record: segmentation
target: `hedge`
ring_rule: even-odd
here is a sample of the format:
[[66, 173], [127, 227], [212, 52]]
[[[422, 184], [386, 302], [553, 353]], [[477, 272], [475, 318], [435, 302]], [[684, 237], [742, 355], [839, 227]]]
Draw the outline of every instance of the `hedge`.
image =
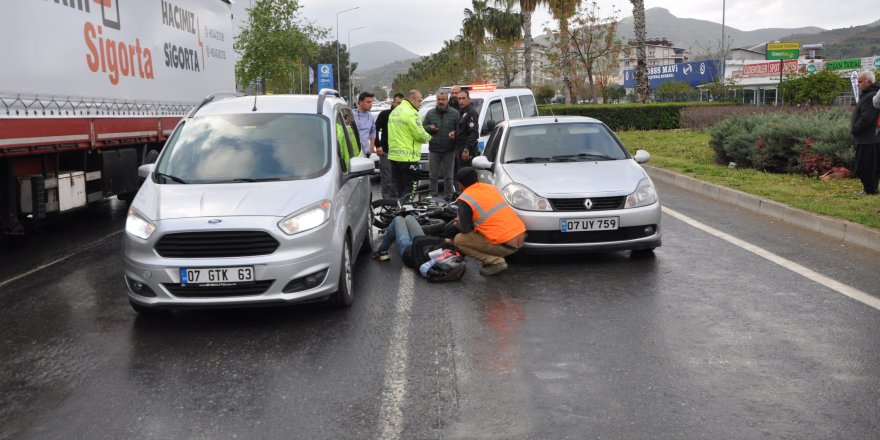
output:
[[681, 110], [688, 107], [719, 106], [726, 105], [722, 103], [653, 103], [651, 104], [616, 104], [596, 105], [592, 104], [574, 105], [553, 104], [549, 105], [539, 105], [539, 111], [541, 115], [575, 115], [595, 118], [603, 122], [613, 130], [640, 130], [673, 129], [681, 128]]

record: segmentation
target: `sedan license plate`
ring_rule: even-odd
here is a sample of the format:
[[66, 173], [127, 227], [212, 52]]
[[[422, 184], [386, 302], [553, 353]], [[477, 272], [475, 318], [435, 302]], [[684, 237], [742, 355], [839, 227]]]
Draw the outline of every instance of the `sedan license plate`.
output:
[[560, 228], [561, 232], [601, 231], [608, 230], [618, 230], [619, 218], [617, 217], [605, 217], [603, 218], [577, 219], [562, 219], [560, 222]]
[[218, 285], [231, 286], [255, 282], [253, 266], [244, 266], [242, 267], [206, 268], [180, 268], [180, 286], [193, 285], [209, 285], [214, 284]]

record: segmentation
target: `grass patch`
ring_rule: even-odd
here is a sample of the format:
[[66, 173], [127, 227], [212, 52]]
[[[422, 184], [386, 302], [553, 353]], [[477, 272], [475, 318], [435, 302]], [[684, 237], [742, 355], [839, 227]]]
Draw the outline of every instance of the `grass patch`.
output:
[[689, 130], [655, 130], [651, 131], [622, 131], [617, 133], [632, 154], [638, 149], [647, 150], [652, 156], [649, 165], [687, 175], [704, 181], [721, 185], [812, 212], [842, 219], [880, 229], [880, 196], [854, 196], [853, 192], [862, 191], [862, 185], [858, 179], [847, 179], [831, 181], [822, 181], [817, 178], [797, 175], [768, 173], [751, 169], [734, 169], [714, 163], [714, 152], [708, 145], [709, 133]]

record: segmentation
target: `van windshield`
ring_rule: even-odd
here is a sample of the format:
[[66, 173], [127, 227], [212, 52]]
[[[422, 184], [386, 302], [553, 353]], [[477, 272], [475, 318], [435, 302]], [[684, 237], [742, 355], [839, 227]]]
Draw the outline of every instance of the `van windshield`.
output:
[[156, 167], [159, 183], [216, 183], [285, 180], [310, 178], [324, 173], [330, 164], [329, 121], [321, 115], [295, 114], [233, 114], [197, 117], [187, 121], [174, 134]]

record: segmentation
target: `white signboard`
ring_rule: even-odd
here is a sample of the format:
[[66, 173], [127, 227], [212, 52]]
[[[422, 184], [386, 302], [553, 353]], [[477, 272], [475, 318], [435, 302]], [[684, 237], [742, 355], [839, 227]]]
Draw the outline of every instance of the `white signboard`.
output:
[[129, 101], [197, 102], [214, 91], [235, 91], [231, 6], [219, 0], [69, 0], [63, 1], [6, 1], [0, 19], [0, 54], [3, 66], [0, 70], [0, 96], [70, 96]]

